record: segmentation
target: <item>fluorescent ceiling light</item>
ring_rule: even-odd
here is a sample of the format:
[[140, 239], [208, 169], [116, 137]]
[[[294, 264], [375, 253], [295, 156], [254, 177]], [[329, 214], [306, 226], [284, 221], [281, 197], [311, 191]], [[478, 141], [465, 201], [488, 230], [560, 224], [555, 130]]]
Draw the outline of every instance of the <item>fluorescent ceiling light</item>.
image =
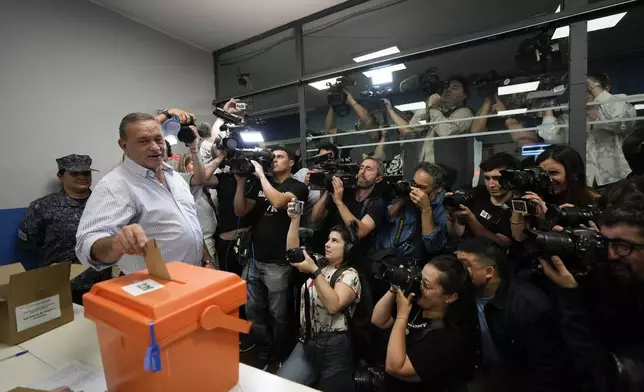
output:
[[540, 80], [535, 82], [531, 82], [499, 87], [498, 90], [497, 95], [500, 96], [520, 93], [533, 91], [537, 90], [540, 83]]
[[167, 140], [170, 145], [176, 145], [178, 142], [178, 140], [176, 136], [172, 135], [166, 135], [165, 138], [166, 142]]
[[559, 5], [555, 12], [555, 13], [559, 13], [561, 10], [561, 5]]
[[371, 53], [361, 56], [352, 59], [356, 62], [362, 62], [378, 58], [387, 56], [393, 54], [399, 53], [401, 51], [395, 46], [387, 48]]
[[328, 79], [315, 82], [309, 84], [309, 86], [313, 87], [321, 91], [324, 90], [328, 89], [327, 83], [331, 83], [332, 84], [336, 82], [340, 77], [336, 77], [334, 78]]
[[[587, 26], [587, 31], [590, 32], [615, 27], [621, 20], [625, 16], [627, 12], [625, 12], [616, 14], [591, 20], [588, 21]], [[563, 26], [556, 29], [552, 37], [553, 40], [564, 38], [568, 37], [570, 33], [570, 26]]]
[[257, 143], [264, 142], [264, 139], [262, 133], [258, 131], [246, 131], [244, 132], [240, 132], [239, 134], [244, 142], [247, 143]]
[[521, 109], [516, 109], [500, 111], [499, 110], [498, 115], [503, 116], [507, 116], [521, 114], [526, 113], [528, 109], [526, 108], [519, 108]]
[[426, 103], [422, 101], [418, 102], [417, 102], [400, 105], [394, 107], [400, 111], [412, 111], [426, 108]]
[[423, 125], [427, 123], [427, 121], [425, 120], [419, 120], [419, 124], [422, 124]]
[[371, 76], [372, 84], [375, 86], [380, 85], [389, 84], [393, 82], [393, 76], [392, 72], [380, 72], [382, 73], [377, 73]]
[[380, 68], [375, 69], [364, 72], [363, 73], [365, 76], [370, 78], [379, 73], [389, 73], [397, 71], [406, 69], [405, 65], [401, 63], [402, 64], [397, 64]]
[[634, 106], [636, 110], [644, 110], [644, 104], [637, 104]]

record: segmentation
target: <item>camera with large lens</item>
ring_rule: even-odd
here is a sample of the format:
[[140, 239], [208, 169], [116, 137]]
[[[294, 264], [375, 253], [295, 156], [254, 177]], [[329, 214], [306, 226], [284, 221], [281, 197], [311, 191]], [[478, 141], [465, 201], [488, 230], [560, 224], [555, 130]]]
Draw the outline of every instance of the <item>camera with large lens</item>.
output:
[[599, 211], [593, 208], [588, 208], [584, 209], [577, 207], [562, 207], [553, 204], [548, 206], [548, 210], [546, 214], [546, 220], [553, 226], [558, 225], [564, 227], [577, 227], [581, 225], [588, 225], [590, 221], [595, 221], [599, 214]]
[[181, 124], [181, 126], [177, 134], [177, 139], [187, 145], [190, 145], [195, 139], [196, 138], [193, 131], [191, 127], [196, 125], [194, 123], [191, 119], [189, 123]]
[[357, 186], [357, 176], [358, 166], [348, 158], [339, 158], [335, 157], [330, 153], [316, 156], [312, 158], [313, 164], [313, 169], [323, 170], [321, 172], [311, 173], [309, 177], [309, 185], [311, 190], [325, 190], [333, 192], [333, 185], [332, 181], [334, 176], [339, 178], [342, 182], [345, 189], [355, 189]]
[[420, 75], [420, 82], [423, 90], [428, 94], [442, 94], [447, 86], [447, 82], [441, 80], [437, 72], [437, 67], [432, 67], [427, 69], [424, 73]]
[[467, 205], [471, 201], [474, 196], [472, 192], [462, 191], [454, 191], [452, 195], [445, 196], [443, 201], [443, 205], [447, 208], [453, 209], [457, 208], [461, 205]]
[[355, 392], [384, 392], [386, 389], [386, 384], [385, 380], [386, 374], [385, 370], [383, 366], [367, 366], [367, 367], [356, 369], [354, 374]]
[[521, 170], [511, 170], [509, 169], [501, 170], [501, 176], [499, 183], [505, 190], [516, 190], [524, 193], [529, 191], [541, 194], [546, 193], [549, 189], [551, 182], [550, 175], [539, 167], [534, 167]]
[[305, 261], [305, 250], [302, 248], [292, 248], [286, 250], [285, 258], [283, 262], [278, 259], [277, 265], [288, 265], [291, 263], [299, 263]]
[[251, 176], [255, 171], [255, 167], [251, 161], [254, 160], [258, 162], [263, 168], [265, 173], [266, 172], [270, 171], [272, 162], [274, 158], [274, 154], [270, 150], [256, 149], [237, 149], [235, 157], [230, 160], [230, 169], [231, 173], [243, 176]]
[[468, 80], [471, 85], [477, 88], [479, 96], [483, 98], [494, 99], [497, 94], [499, 85], [498, 81], [501, 79], [496, 70], [492, 70], [482, 73], [473, 73], [468, 76]]
[[595, 265], [608, 259], [608, 241], [596, 231], [591, 229], [569, 229], [561, 232], [549, 232], [533, 230], [527, 230], [529, 241], [534, 244], [539, 251], [541, 256], [548, 258], [555, 255], [561, 257], [570, 271], [577, 274], [584, 274]]
[[402, 180], [397, 182], [396, 182], [393, 187], [393, 191], [395, 196], [399, 198], [404, 198], [409, 197], [410, 193], [411, 193], [412, 187], [415, 187], [415, 183], [413, 181], [407, 180]]
[[413, 293], [418, 297], [421, 291], [421, 285], [422, 277], [421, 275], [422, 269], [414, 265], [407, 267], [401, 267], [395, 266], [388, 262], [382, 262], [379, 266], [376, 277], [391, 285], [396, 285], [406, 294]]

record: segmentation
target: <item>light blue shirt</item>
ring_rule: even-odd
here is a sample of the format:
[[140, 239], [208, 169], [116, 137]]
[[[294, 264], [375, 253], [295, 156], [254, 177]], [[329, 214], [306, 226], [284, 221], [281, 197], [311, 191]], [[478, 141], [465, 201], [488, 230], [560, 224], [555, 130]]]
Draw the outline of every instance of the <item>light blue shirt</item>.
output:
[[[155, 239], [165, 261], [181, 261], [195, 265], [201, 265], [203, 253], [203, 236], [197, 216], [195, 202], [188, 185], [172, 167], [164, 163], [162, 168], [168, 189], [158, 182], [153, 171], [143, 167], [126, 157], [123, 163], [115, 168], [99, 181], [88, 200], [79, 224], [76, 236], [76, 253], [80, 262], [97, 270], [108, 268], [110, 265], [91, 260], [91, 247], [97, 240], [114, 235], [125, 226], [132, 224], [140, 224], [148, 239]], [[147, 268], [142, 256], [124, 255], [117, 263], [123, 273], [128, 274]]]

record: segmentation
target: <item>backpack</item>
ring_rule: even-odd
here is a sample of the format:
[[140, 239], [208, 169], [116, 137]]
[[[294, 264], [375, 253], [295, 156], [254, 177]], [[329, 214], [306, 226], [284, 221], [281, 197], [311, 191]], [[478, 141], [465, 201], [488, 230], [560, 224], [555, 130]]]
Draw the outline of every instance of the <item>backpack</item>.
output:
[[[356, 269], [361, 283], [361, 297], [356, 306], [353, 316], [349, 315], [348, 307], [343, 310], [348, 323], [348, 331], [351, 339], [354, 355], [354, 360], [358, 362], [365, 354], [370, 352], [372, 347], [372, 329], [371, 318], [374, 306], [370, 287], [368, 282], [360, 272]], [[350, 268], [356, 268], [352, 266], [344, 265], [334, 272], [330, 280], [330, 285], [333, 289], [336, 282], [344, 271]]]

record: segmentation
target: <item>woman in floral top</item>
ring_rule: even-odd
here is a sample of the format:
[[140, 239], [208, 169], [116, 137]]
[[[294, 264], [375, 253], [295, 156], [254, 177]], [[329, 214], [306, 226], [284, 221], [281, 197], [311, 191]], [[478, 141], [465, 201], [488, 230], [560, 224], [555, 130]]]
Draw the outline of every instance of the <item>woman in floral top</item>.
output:
[[[300, 340], [282, 367], [278, 370], [277, 375], [295, 382], [309, 386], [313, 386], [322, 391], [353, 391], [353, 372], [354, 368], [352, 347], [348, 332], [348, 317], [352, 316], [360, 299], [361, 287], [358, 272], [353, 268], [347, 268], [350, 250], [357, 240], [356, 228], [348, 229], [344, 226], [336, 226], [331, 230], [325, 248], [325, 256], [316, 263], [305, 251], [305, 261], [291, 264], [301, 272], [311, 275], [302, 288], [300, 312], [302, 331]], [[294, 203], [289, 203], [288, 214], [291, 219], [291, 223], [287, 237], [287, 249], [300, 247], [299, 238], [300, 215], [295, 213]], [[331, 283], [334, 273], [341, 268], [342, 272], [336, 275], [335, 283]], [[307, 323], [307, 312], [304, 307], [308, 301], [309, 307], [308, 314], [310, 319]]]

